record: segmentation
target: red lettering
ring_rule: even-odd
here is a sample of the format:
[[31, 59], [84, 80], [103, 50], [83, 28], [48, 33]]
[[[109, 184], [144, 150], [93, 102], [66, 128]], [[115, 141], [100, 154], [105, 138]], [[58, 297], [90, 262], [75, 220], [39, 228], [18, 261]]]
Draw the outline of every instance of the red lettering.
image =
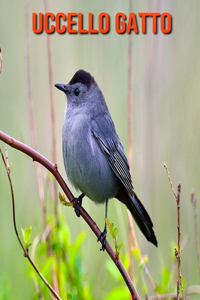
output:
[[130, 13], [127, 27], [127, 31], [125, 32], [130, 33], [131, 29], [132, 30], [136, 33], [138, 33], [137, 19], [136, 18], [135, 13]]
[[[168, 13], [164, 13], [162, 14], [161, 15], [161, 31], [166, 34], [171, 32], [172, 28], [172, 18], [170, 14]], [[167, 19], [167, 21], [168, 25], [166, 29], [165, 27], [165, 19]]]
[[[105, 33], [104, 34], [109, 32], [109, 15], [106, 13], [101, 13], [99, 16], [99, 30], [101, 33]], [[104, 24], [103, 20], [105, 20], [105, 26], [103, 26], [103, 22]]]
[[160, 14], [158, 13], [152, 13], [148, 14], [153, 18], [152, 24], [153, 23], [152, 27], [152, 31], [153, 33], [157, 33], [157, 17], [160, 17]]
[[69, 13], [67, 14], [68, 22], [68, 31], [67, 29], [68, 33], [77, 33], [77, 30], [76, 29], [72, 29], [72, 26], [75, 25], [76, 25], [76, 21], [72, 20], [73, 17], [77, 17], [77, 14], [75, 13]]
[[66, 31], [66, 27], [64, 24], [61, 29], [60, 26], [60, 21], [61, 17], [65, 22], [66, 18], [66, 15], [63, 13], [57, 13], [56, 16], [56, 31], [61, 34], [61, 33], [65, 33]]
[[142, 19], [142, 33], [144, 33], [145, 35], [146, 31], [146, 17], [149, 17], [149, 13], [138, 13], [138, 14]]
[[37, 27], [37, 15], [36, 13], [32, 13], [32, 28], [33, 32], [38, 34], [43, 32], [43, 14], [41, 13], [39, 13], [38, 30], [36, 27]]
[[78, 32], [82, 34], [88, 33], [89, 32], [85, 29], [83, 29], [83, 17], [82, 13], [79, 13], [78, 16]]
[[[126, 19], [126, 15], [123, 13], [117, 13], [115, 17], [115, 28], [116, 32], [122, 34], [120, 33], [124, 33], [126, 29], [126, 25], [125, 21]], [[120, 21], [121, 18], [124, 21]]]
[[89, 33], [96, 33], [94, 34], [98, 33], [98, 30], [94, 29], [93, 28], [93, 14], [91, 13], [89, 13]]
[[44, 19], [44, 29], [46, 33], [50, 34], [54, 32], [55, 31], [55, 27], [56, 26], [52, 25], [50, 27], [49, 29], [49, 18], [54, 21], [55, 20], [55, 16], [51, 13], [49, 12], [45, 14]]

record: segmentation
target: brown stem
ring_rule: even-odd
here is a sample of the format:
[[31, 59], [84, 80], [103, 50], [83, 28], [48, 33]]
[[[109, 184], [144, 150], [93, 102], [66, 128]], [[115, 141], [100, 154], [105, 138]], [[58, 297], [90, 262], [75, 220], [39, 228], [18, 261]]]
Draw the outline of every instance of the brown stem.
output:
[[[155, 298], [156, 300], [160, 300], [161, 299], [159, 294], [156, 288], [156, 286], [151, 275], [147, 266], [143, 261], [144, 259], [140, 251], [139, 258], [140, 256], [140, 261], [144, 271], [148, 279], [150, 284], [151, 284], [152, 288], [156, 295]], [[132, 238], [134, 242], [136, 248], [140, 248], [139, 247], [136, 235], [135, 236], [135, 231], [133, 225], [133, 221], [131, 217], [130, 222], [130, 223], [129, 223], [131, 227], [130, 228], [132, 236]], [[131, 216], [131, 214], [129, 215]]]
[[[26, 72], [26, 80], [27, 90], [28, 106], [29, 118], [30, 126], [31, 142], [34, 149], [37, 150], [37, 146], [35, 128], [34, 118], [33, 111], [33, 106], [31, 90], [30, 69], [29, 45], [29, 1], [25, 0], [25, 52]], [[43, 182], [42, 181], [41, 166], [38, 164], [35, 165], [36, 172], [37, 182], [39, 194], [41, 208], [42, 212], [43, 222], [44, 229], [46, 226], [46, 222], [47, 224], [46, 217], [46, 210], [44, 196]]]
[[[57, 165], [52, 163], [47, 159], [39, 153], [30, 147], [16, 140], [4, 133], [4, 132], [0, 131], [0, 139], [12, 147], [17, 149], [31, 157], [35, 161], [39, 162], [41, 164], [53, 174], [57, 181], [60, 186], [69, 200], [72, 200], [74, 197], [62, 177], [58, 171]], [[140, 298], [136, 289], [129, 275], [125, 269], [120, 259], [116, 260], [115, 253], [108, 242], [106, 240], [106, 250], [109, 255], [113, 261], [116, 265], [122, 276], [134, 300], [139, 300]], [[80, 207], [80, 214], [87, 223], [98, 238], [101, 232], [96, 224], [84, 209], [83, 207]], [[74, 201], [72, 205], [75, 205]], [[101, 241], [102, 243], [102, 238]]]
[[[130, 168], [132, 165], [132, 36], [133, 35], [129, 34], [128, 39], [128, 157]], [[130, 0], [129, 5], [129, 9], [131, 13], [133, 9], [133, 4], [132, 0]]]
[[[128, 159], [130, 167], [131, 169], [132, 163], [132, 36], [133, 35], [129, 34], [128, 39]], [[128, 217], [128, 221], [129, 225], [128, 227], [129, 255], [129, 274], [132, 280], [134, 275], [133, 258], [132, 252], [131, 250], [133, 246], [131, 230], [130, 217], [131, 219], [130, 214], [128, 210], [127, 209]], [[129, 11], [132, 12], [133, 8], [133, 0], [129, 0]]]
[[175, 248], [175, 256], [177, 260], [177, 264], [178, 268], [177, 273], [177, 300], [181, 299], [180, 298], [180, 285], [182, 290], [182, 296], [183, 294], [183, 288], [181, 280], [181, 268], [180, 270], [181, 262], [181, 257], [180, 259], [181, 254], [180, 237], [181, 233], [180, 228], [180, 197], [181, 189], [181, 185], [179, 182], [177, 189], [177, 195], [176, 193], [173, 187], [173, 186], [168, 169], [166, 164], [164, 162], [164, 167], [166, 170], [167, 175], [170, 183], [171, 189], [175, 197], [177, 206], [177, 239], [178, 249]]
[[180, 270], [181, 262], [180, 255], [181, 255], [180, 238], [181, 233], [180, 230], [180, 199], [181, 185], [179, 182], [177, 189], [177, 195], [176, 199], [177, 205], [177, 226], [178, 244], [178, 249], [177, 253], [175, 248], [175, 253], [177, 260], [178, 267], [177, 278], [177, 300], [181, 299], [180, 298], [180, 294], [181, 278], [181, 268]]
[[[52, 140], [52, 160], [55, 164], [57, 160], [56, 147], [56, 129], [55, 110], [55, 105], [54, 92], [53, 87], [54, 89], [53, 79], [52, 56], [51, 36], [48, 34], [47, 34], [47, 46], [48, 66], [49, 82], [50, 98], [51, 116], [51, 120]], [[58, 196], [57, 188], [57, 184], [55, 180], [54, 182], [54, 189], [53, 187], [54, 192], [55, 210], [55, 214], [57, 222], [59, 218], [58, 209], [58, 199], [57, 194]], [[48, 1], [46, 0], [44, 0], [45, 13], [49, 11], [48, 8]]]
[[[53, 87], [54, 89], [53, 81], [53, 77], [52, 58], [52, 54], [51, 39], [50, 35], [47, 35], [47, 46], [48, 66], [49, 81], [50, 99], [51, 122], [52, 138], [52, 159], [55, 164], [57, 160], [56, 149], [56, 131], [55, 112], [55, 105], [54, 92]], [[57, 224], [59, 221], [58, 198], [57, 184], [56, 179], [53, 183], [53, 193], [54, 205], [55, 217]], [[53, 280], [54, 280], [54, 285], [56, 285], [56, 290], [60, 290], [60, 275], [59, 271], [60, 267], [60, 259], [58, 254], [57, 256], [57, 263], [58, 267], [57, 272], [57, 280], [55, 277], [55, 272], [53, 266], [51, 271]], [[45, 12], [46, 14], [49, 10], [48, 9], [48, 0], [44, 0], [44, 4]]]
[[174, 190], [172, 182], [170, 176], [166, 163], [164, 161], [164, 167], [166, 170], [167, 175], [170, 183], [171, 189], [176, 199], [177, 196], [175, 190]]
[[[164, 294], [160, 295], [160, 299], [163, 300], [169, 299], [169, 300], [173, 299], [176, 300], [177, 298], [177, 294], [173, 293], [175, 294]], [[184, 297], [182, 296], [181, 295], [179, 299], [190, 300], [191, 300], [193, 299], [187, 296]], [[147, 300], [155, 300], [157, 299], [156, 296], [151, 296], [153, 297], [148, 297]]]
[[[35, 128], [33, 110], [33, 105], [31, 92], [30, 67], [29, 46], [29, 4], [28, 0], [25, 0], [25, 40], [26, 50], [25, 48], [26, 56], [26, 72], [28, 99], [29, 120], [30, 124], [31, 139], [32, 145], [35, 150], [37, 150], [37, 146]], [[36, 164], [35, 166], [36, 170], [36, 174], [38, 187], [40, 202], [42, 211], [43, 221], [44, 228], [45, 228], [47, 224], [46, 215], [46, 209], [44, 195], [44, 190], [43, 186], [41, 168], [40, 164]], [[58, 291], [59, 291], [54, 269], [51, 265], [51, 275], [54, 288]], [[48, 254], [49, 258], [52, 254], [52, 251], [50, 243], [49, 238], [47, 239], [48, 249]], [[56, 199], [56, 197], [53, 198]]]
[[61, 299], [54, 289], [51, 286], [43, 276], [38, 269], [30, 257], [28, 253], [28, 251], [24, 246], [21, 240], [17, 229], [15, 213], [15, 203], [13, 187], [10, 175], [10, 170], [6, 163], [5, 159], [1, 150], [1, 148], [0, 147], [0, 152], [6, 169], [11, 191], [12, 203], [13, 215], [13, 219], [14, 229], [18, 240], [24, 252], [24, 257], [26, 257], [29, 261], [37, 273], [44, 283], [49, 289], [56, 298], [56, 299], [61, 300]]

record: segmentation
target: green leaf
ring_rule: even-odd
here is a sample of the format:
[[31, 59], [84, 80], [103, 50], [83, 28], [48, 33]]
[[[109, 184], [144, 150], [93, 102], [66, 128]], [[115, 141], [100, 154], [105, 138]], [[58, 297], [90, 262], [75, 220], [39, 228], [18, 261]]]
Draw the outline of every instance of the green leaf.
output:
[[[186, 281], [184, 277], [181, 277], [181, 280], [183, 288], [184, 290], [186, 287]], [[200, 292], [200, 287], [199, 290]]]
[[144, 255], [143, 258], [143, 260], [145, 264], [148, 263], [149, 260], [148, 255]]
[[170, 278], [170, 271], [166, 268], [164, 268], [162, 272], [162, 285], [166, 287], [168, 285]]
[[105, 300], [114, 300], [118, 299], [129, 300], [130, 298], [130, 294], [127, 288], [125, 287], [116, 287], [118, 288], [114, 288], [106, 298], [105, 296]]
[[66, 201], [65, 196], [60, 193], [59, 194], [59, 199], [61, 204], [65, 206], [72, 206], [73, 205], [72, 202]]
[[119, 252], [120, 250], [124, 244], [124, 242], [122, 242], [116, 245], [118, 250]]
[[113, 232], [115, 236], [116, 236], [118, 232], [119, 232], [117, 228], [114, 228]]
[[140, 249], [138, 247], [134, 247], [132, 250], [132, 252], [137, 261], [140, 261]]
[[72, 300], [73, 298], [73, 296], [71, 292], [68, 292], [67, 294], [67, 298], [68, 300]]
[[25, 228], [24, 230], [21, 228], [22, 233], [24, 242], [26, 246], [29, 246], [29, 244], [31, 236], [32, 226], [29, 228]]
[[175, 253], [175, 248], [177, 248], [177, 244], [174, 242], [172, 242], [170, 246], [172, 254], [172, 257], [174, 261], [176, 260]]
[[114, 261], [108, 260], [107, 260], [106, 264], [106, 268], [109, 272], [112, 277], [117, 281], [119, 281], [121, 277], [121, 275], [118, 271], [116, 265], [112, 262]]
[[146, 284], [143, 284], [142, 287], [143, 290], [145, 295], [147, 295], [148, 291]]

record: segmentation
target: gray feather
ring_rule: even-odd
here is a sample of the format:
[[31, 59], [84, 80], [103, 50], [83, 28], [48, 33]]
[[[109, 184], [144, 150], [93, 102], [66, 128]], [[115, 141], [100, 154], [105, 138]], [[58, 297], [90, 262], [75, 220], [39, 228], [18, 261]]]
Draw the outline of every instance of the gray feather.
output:
[[[101, 117], [100, 115], [98, 119], [97, 116], [92, 122], [92, 132], [98, 143], [102, 151], [105, 155], [108, 162], [111, 168], [115, 174], [120, 180], [126, 189], [129, 195], [132, 196], [134, 195], [133, 187], [127, 159], [125, 155], [123, 147], [117, 134], [116, 133], [114, 126], [111, 119], [107, 117], [100, 121]], [[101, 127], [98, 126], [98, 122], [101, 122]], [[110, 130], [112, 130], [112, 134], [109, 133]]]

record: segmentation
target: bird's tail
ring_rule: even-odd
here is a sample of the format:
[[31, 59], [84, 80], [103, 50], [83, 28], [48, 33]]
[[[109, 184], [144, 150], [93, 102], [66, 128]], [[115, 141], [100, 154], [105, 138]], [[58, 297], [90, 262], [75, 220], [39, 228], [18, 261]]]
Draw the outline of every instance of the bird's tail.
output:
[[138, 226], [145, 236], [149, 242], [153, 243], [156, 247], [158, 245], [156, 237], [153, 230], [153, 224], [146, 210], [141, 202], [138, 198], [136, 194], [134, 192], [134, 196], [132, 197], [129, 195], [128, 194], [129, 201], [125, 202], [127, 207], [130, 211]]

